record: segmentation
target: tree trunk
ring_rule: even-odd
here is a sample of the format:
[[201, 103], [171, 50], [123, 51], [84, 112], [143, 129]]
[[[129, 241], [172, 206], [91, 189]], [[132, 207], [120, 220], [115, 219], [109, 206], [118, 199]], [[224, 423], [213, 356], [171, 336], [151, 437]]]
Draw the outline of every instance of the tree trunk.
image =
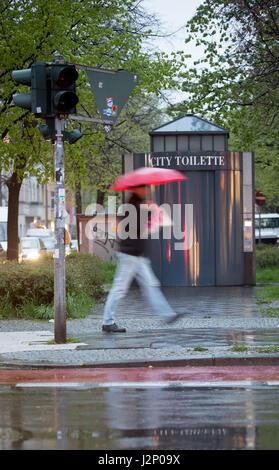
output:
[[18, 245], [19, 241], [18, 230], [19, 199], [20, 188], [22, 184], [22, 180], [18, 180], [18, 176], [16, 172], [14, 172], [9, 180], [8, 179], [7, 185], [9, 193], [8, 204], [8, 212], [7, 235], [8, 240], [7, 251], [7, 259], [13, 261], [18, 261]]
[[75, 201], [76, 219], [77, 238], [78, 244], [78, 251], [79, 249], [79, 224], [77, 216], [78, 214], [82, 214], [82, 207], [81, 188], [81, 184], [79, 181], [75, 186]]

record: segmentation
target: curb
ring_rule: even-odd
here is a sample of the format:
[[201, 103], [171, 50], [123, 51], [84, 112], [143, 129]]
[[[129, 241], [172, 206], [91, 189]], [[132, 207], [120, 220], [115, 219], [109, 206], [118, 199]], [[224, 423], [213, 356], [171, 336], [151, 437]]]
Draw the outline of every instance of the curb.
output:
[[0, 370], [11, 369], [54, 369], [102, 368], [125, 368], [148, 367], [180, 367], [193, 366], [191, 367], [222, 366], [279, 366], [279, 356], [273, 357], [265, 356], [263, 357], [222, 357], [181, 359], [163, 360], [137, 361], [121, 362], [117, 361], [105, 362], [97, 362], [93, 364], [87, 363], [81, 365], [73, 364], [46, 364], [11, 363], [1, 363]]

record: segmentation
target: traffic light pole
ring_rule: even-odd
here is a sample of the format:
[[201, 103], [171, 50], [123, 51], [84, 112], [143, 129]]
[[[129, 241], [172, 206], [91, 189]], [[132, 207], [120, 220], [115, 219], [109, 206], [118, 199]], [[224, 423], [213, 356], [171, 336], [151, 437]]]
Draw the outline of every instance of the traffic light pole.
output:
[[65, 176], [64, 153], [63, 131], [65, 130], [65, 119], [55, 118], [55, 124], [56, 134], [54, 158], [55, 184], [55, 244], [54, 265], [55, 267], [54, 280], [54, 336], [55, 342], [59, 344], [66, 343], [66, 291], [65, 268]]

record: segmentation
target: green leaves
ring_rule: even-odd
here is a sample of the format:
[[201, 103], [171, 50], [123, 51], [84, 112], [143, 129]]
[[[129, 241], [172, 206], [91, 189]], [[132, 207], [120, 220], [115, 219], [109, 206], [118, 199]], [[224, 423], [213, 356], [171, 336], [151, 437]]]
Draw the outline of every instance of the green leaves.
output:
[[187, 36], [185, 42], [195, 41], [195, 46], [203, 48], [203, 57], [194, 63], [194, 67], [182, 69], [179, 76], [182, 81], [182, 90], [188, 93], [184, 102], [170, 108], [170, 112], [174, 117], [190, 111], [223, 126], [230, 131], [230, 149], [254, 151], [256, 156], [256, 184], [265, 191], [270, 201], [279, 203], [278, 167], [279, 155], [278, 145], [274, 145], [279, 140], [279, 115], [278, 110], [279, 90], [278, 43], [279, 17], [279, 5], [275, 0], [253, 0], [246, 2], [239, 0], [205, 0], [196, 13], [186, 26]]
[[[152, 53], [143, 49], [142, 44], [150, 33], [151, 28], [137, 1], [133, 0], [73, 0], [22, 0], [16, 1], [2, 0], [1, 6], [0, 45], [0, 164], [7, 169], [13, 169], [21, 155], [25, 154], [26, 168], [21, 170], [23, 178], [28, 174], [40, 175], [45, 178], [53, 176], [52, 151], [49, 143], [43, 141], [38, 129], [24, 126], [24, 118], [32, 123], [32, 117], [22, 109], [14, 106], [12, 102], [12, 94], [18, 91], [26, 92], [28, 88], [16, 85], [12, 79], [11, 71], [28, 68], [36, 60], [53, 61], [55, 51], [59, 51], [65, 60], [75, 63], [116, 70], [120, 68], [140, 74], [140, 82], [132, 95], [150, 93], [159, 94], [162, 89], [173, 87], [178, 69], [175, 56], [170, 57], [158, 52]], [[92, 159], [98, 159], [104, 144], [104, 129], [81, 124], [84, 137], [70, 149], [65, 145], [66, 166], [73, 178], [76, 170], [78, 178], [86, 172], [89, 151]], [[98, 119], [95, 102], [84, 73], [79, 69], [78, 92], [80, 110]], [[5, 137], [9, 137], [10, 145], [1, 140]]]

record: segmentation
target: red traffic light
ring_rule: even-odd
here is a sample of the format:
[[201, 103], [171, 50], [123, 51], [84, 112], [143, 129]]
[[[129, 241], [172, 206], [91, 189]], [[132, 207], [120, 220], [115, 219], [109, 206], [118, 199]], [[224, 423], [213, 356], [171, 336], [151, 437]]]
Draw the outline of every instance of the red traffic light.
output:
[[78, 74], [75, 68], [71, 67], [64, 67], [59, 71], [58, 76], [56, 80], [57, 85], [62, 88], [67, 88], [73, 84], [74, 84], [78, 77]]
[[76, 92], [76, 81], [78, 77], [78, 73], [74, 65], [64, 64], [66, 65], [56, 64], [52, 64], [50, 73], [51, 81], [51, 103], [52, 115], [56, 116], [60, 114], [66, 114], [75, 113], [75, 107], [78, 102], [78, 98]]

